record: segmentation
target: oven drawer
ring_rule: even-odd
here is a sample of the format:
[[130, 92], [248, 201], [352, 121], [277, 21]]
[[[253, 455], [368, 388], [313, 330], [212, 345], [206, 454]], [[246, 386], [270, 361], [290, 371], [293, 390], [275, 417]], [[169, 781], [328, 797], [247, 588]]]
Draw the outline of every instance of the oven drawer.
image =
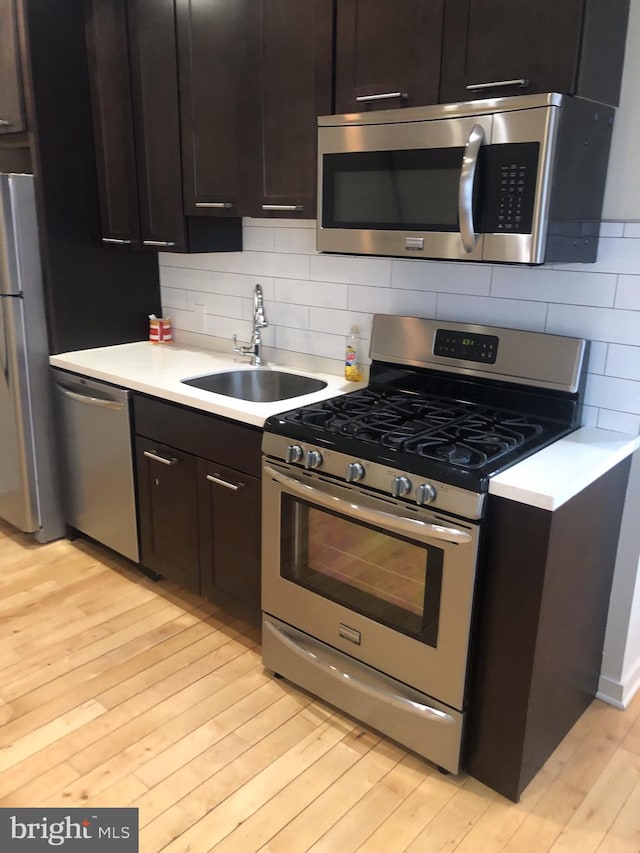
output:
[[262, 652], [264, 665], [331, 704], [394, 739], [448, 771], [458, 774], [460, 768], [460, 758], [464, 715], [454, 710], [272, 617], [263, 615]]

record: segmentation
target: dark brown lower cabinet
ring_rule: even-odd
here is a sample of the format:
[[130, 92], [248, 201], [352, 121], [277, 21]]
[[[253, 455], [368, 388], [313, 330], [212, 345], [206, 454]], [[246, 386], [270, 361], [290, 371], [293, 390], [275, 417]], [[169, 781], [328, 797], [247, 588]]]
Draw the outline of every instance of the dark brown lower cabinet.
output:
[[466, 743], [466, 767], [469, 773], [514, 802], [592, 701], [598, 688], [615, 558], [630, 462], [626, 459], [553, 512], [490, 495], [488, 504], [487, 531], [477, 596]]
[[138, 497], [141, 546], [141, 562], [145, 567], [179, 583], [191, 591], [200, 593], [198, 518], [196, 487], [197, 460], [191, 455], [142, 437], [136, 437], [136, 468], [138, 484]]
[[261, 517], [261, 481], [254, 477], [214, 463], [199, 459], [197, 463], [199, 516], [201, 535], [200, 572], [201, 594], [208, 598], [214, 595], [217, 589], [256, 607], [260, 606], [260, 538], [257, 534], [260, 529]]
[[[258, 609], [260, 601], [261, 516], [261, 430], [159, 400], [136, 395], [134, 402], [136, 441], [136, 465], [142, 565], [207, 598], [213, 598], [218, 590]], [[223, 457], [227, 465], [216, 462]]]

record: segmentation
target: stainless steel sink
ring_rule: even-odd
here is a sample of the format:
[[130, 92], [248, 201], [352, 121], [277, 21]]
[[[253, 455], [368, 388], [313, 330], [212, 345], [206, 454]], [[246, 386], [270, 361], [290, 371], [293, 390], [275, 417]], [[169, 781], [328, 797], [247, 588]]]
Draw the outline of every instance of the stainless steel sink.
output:
[[325, 388], [327, 383], [322, 380], [282, 371], [250, 369], [248, 370], [235, 370], [205, 375], [181, 381], [185, 384], [221, 395], [254, 402], [272, 402], [305, 395]]

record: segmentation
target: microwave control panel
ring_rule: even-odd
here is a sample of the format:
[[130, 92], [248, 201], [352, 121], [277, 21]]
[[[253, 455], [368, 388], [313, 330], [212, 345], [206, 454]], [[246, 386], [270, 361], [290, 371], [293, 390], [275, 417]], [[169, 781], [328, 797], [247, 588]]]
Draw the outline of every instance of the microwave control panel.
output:
[[489, 146], [487, 200], [482, 231], [486, 233], [515, 233], [530, 234], [532, 230], [533, 214], [540, 143], [508, 143]]

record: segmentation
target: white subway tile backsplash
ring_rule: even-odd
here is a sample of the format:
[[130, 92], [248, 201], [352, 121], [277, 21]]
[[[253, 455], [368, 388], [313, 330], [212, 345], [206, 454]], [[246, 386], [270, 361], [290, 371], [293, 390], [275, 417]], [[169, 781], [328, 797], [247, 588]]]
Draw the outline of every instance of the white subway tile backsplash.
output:
[[[636, 346], [628, 346], [616, 344], [610, 344], [606, 365], [606, 375], [622, 378], [632, 379], [640, 382], [640, 345]], [[640, 384], [638, 387], [638, 393], [640, 396]]]
[[161, 299], [164, 313], [168, 309], [188, 309], [188, 296], [190, 291], [182, 289], [161, 286]]
[[204, 293], [196, 291], [189, 291], [188, 308], [193, 311], [195, 304], [204, 305], [208, 314], [241, 319], [243, 316], [243, 301], [241, 297], [235, 297], [222, 294], [218, 294]]
[[585, 404], [608, 409], [640, 415], [640, 386], [637, 382], [630, 380], [598, 375], [588, 375], [585, 391]]
[[606, 343], [597, 341], [590, 342], [588, 361], [588, 372], [592, 373], [601, 374], [605, 373], [605, 369], [608, 346]]
[[309, 328], [314, 331], [342, 334], [346, 338], [354, 325], [358, 327], [358, 334], [360, 338], [366, 341], [365, 348], [368, 353], [368, 341], [370, 337], [373, 315], [368, 313], [360, 313], [342, 310], [321, 308], [310, 308]]
[[275, 231], [275, 251], [280, 252], [286, 252], [310, 254], [315, 252], [316, 244], [316, 239], [315, 230], [299, 228], [277, 228]]
[[282, 302], [272, 302], [269, 306], [267, 318], [270, 325], [285, 326], [302, 329], [309, 329], [309, 317], [310, 307], [302, 305], [289, 304]]
[[316, 281], [304, 281], [283, 279], [276, 281], [275, 292], [275, 298], [279, 301], [322, 307], [346, 308], [348, 297], [348, 285], [335, 283]]
[[491, 267], [477, 264], [434, 262], [423, 260], [392, 260], [391, 286], [400, 288], [449, 293], [457, 293], [475, 295], [489, 295], [491, 280]]
[[596, 427], [597, 425], [599, 411], [597, 408], [589, 406], [583, 406], [581, 419], [580, 424], [583, 426], [587, 426]]
[[600, 409], [596, 425], [600, 428], [610, 430], [627, 433], [633, 435], [640, 434], [640, 415], [634, 415], [623, 412]]
[[434, 315], [437, 294], [412, 290], [401, 290], [397, 288], [360, 287], [351, 285], [349, 288], [348, 307], [350, 311], [417, 316], [429, 317]]
[[544, 331], [547, 307], [544, 303], [488, 297], [458, 296], [447, 294], [437, 294], [437, 318], [450, 321], [476, 323], [535, 331]]
[[316, 332], [310, 335], [309, 331], [290, 328], [277, 328], [276, 333], [276, 340], [275, 345], [279, 348], [343, 361], [345, 350], [345, 336]]
[[615, 303], [616, 308], [635, 310], [640, 310], [640, 275], [620, 275], [618, 278], [618, 284]]
[[624, 223], [620, 222], [602, 222], [600, 229], [600, 238], [609, 237], [622, 237], [624, 233]]
[[245, 226], [243, 229], [243, 250], [248, 251], [274, 251], [275, 247], [275, 229], [272, 227], [261, 227]]
[[638, 314], [632, 311], [567, 305], [549, 304], [546, 331], [554, 334], [575, 335], [588, 339], [631, 344], [638, 342], [640, 333], [640, 324]]
[[615, 297], [617, 279], [615, 274], [600, 274], [587, 271], [579, 272], [567, 271], [558, 267], [553, 269], [517, 267], [496, 267], [493, 271], [491, 287], [491, 295], [497, 297], [607, 307], [613, 306]]
[[310, 257], [310, 278], [322, 281], [341, 282], [352, 284], [360, 284], [375, 287], [389, 287], [391, 282], [391, 260], [384, 258], [353, 257], [329, 255], [315, 255]]
[[[583, 423], [636, 434], [640, 425], [640, 222], [607, 222], [602, 225], [599, 258], [597, 264], [544, 266], [540, 268], [317, 254], [315, 250], [315, 220], [244, 219], [244, 252], [192, 255], [161, 253], [159, 259], [163, 311], [171, 316], [175, 328], [189, 339], [209, 340], [232, 349], [231, 336], [236, 333], [240, 342], [247, 343], [251, 335], [254, 285], [261, 283], [269, 326], [262, 331], [270, 360], [291, 364], [320, 365], [341, 372], [346, 338], [352, 325], [359, 325], [363, 361], [367, 362], [373, 313], [393, 313], [519, 328], [585, 337], [592, 342]], [[194, 304], [206, 305], [205, 333], [197, 333]]]

